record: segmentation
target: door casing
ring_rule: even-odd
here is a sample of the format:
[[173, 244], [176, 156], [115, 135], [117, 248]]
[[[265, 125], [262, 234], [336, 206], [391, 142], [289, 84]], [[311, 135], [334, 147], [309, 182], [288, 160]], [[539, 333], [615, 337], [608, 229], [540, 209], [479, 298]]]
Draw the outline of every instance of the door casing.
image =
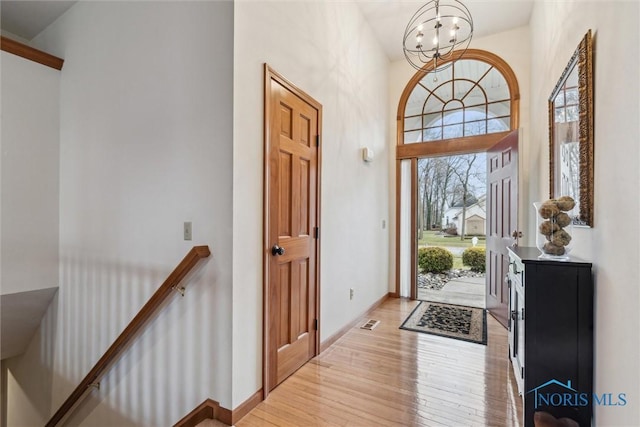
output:
[[[416, 85], [432, 70], [434, 65], [433, 61], [429, 62], [410, 79], [402, 93], [398, 105], [397, 113], [396, 142], [396, 193], [395, 226], [395, 292], [391, 294], [396, 297], [401, 296], [400, 286], [401, 278], [400, 270], [401, 260], [400, 252], [401, 244], [401, 204], [400, 195], [402, 194], [401, 167], [402, 160], [412, 160], [413, 182], [409, 183], [412, 194], [412, 217], [410, 228], [412, 247], [415, 247], [410, 255], [412, 260], [416, 259], [417, 233], [415, 217], [415, 206], [417, 206], [417, 177], [415, 171], [417, 158], [435, 156], [466, 154], [476, 152], [484, 152], [488, 150], [514, 130], [519, 129], [519, 103], [520, 99], [519, 86], [515, 74], [507, 62], [495, 54], [487, 51], [476, 49], [468, 49], [465, 53], [465, 59], [476, 59], [486, 62], [497, 69], [506, 79], [509, 89], [511, 100], [510, 131], [460, 138], [409, 144], [404, 144], [404, 114], [406, 105], [411, 94]], [[410, 274], [411, 286], [411, 298], [415, 299], [417, 287], [417, 275], [415, 271]]]
[[[269, 227], [270, 221], [269, 211], [270, 191], [270, 177], [273, 171], [269, 160], [269, 149], [271, 142], [271, 120], [273, 116], [271, 109], [271, 80], [275, 81], [313, 107], [317, 110], [317, 117], [318, 139], [321, 140], [322, 120], [322, 105], [305, 92], [296, 86], [265, 63], [264, 68], [264, 176], [263, 203], [263, 365], [263, 400], [269, 395], [269, 385], [271, 380], [270, 371], [271, 364], [276, 363], [270, 356], [268, 344], [273, 332], [269, 326], [269, 317], [270, 313], [269, 300], [270, 260], [272, 256], [271, 251], [272, 244]], [[320, 276], [320, 236], [314, 240], [316, 245], [315, 256], [315, 278], [316, 282], [315, 291], [316, 332], [315, 337], [315, 356], [320, 353], [320, 291], [321, 287]], [[321, 179], [322, 161], [321, 150], [322, 144], [318, 144], [317, 151], [317, 175], [315, 192], [316, 196], [316, 225], [320, 230], [321, 220]]]

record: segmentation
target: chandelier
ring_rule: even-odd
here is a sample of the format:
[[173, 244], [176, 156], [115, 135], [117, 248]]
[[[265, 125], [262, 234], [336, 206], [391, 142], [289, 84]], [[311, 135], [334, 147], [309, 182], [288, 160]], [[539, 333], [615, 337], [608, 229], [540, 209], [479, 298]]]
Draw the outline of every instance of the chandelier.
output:
[[405, 57], [412, 66], [420, 71], [427, 63], [434, 61], [428, 71], [440, 71], [445, 69], [462, 56], [468, 47], [473, 34], [473, 21], [468, 9], [458, 0], [432, 0], [416, 11], [407, 25], [403, 40], [403, 48]]

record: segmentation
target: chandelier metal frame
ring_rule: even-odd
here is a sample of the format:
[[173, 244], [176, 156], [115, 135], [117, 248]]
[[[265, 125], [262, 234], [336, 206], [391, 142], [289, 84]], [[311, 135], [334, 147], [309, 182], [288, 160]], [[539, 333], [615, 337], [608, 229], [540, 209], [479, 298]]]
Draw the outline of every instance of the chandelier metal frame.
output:
[[420, 70], [427, 64], [433, 62], [433, 66], [427, 71], [440, 71], [446, 69], [466, 52], [473, 35], [473, 20], [467, 7], [458, 0], [432, 0], [424, 5], [415, 12], [406, 27], [403, 40], [403, 47], [405, 58], [415, 69]]

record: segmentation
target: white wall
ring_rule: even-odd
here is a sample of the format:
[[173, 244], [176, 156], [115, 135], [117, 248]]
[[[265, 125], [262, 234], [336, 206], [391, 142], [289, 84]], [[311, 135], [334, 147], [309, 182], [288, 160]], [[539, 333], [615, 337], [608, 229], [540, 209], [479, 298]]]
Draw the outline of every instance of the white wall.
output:
[[[388, 226], [382, 229], [382, 220], [388, 221], [388, 167], [390, 149], [385, 138], [387, 131], [387, 60], [355, 4], [335, 2], [259, 2], [235, 1], [234, 203], [233, 402], [235, 406], [261, 387], [262, 319], [263, 105], [263, 63], [267, 63], [323, 105], [321, 240], [321, 340], [325, 340], [388, 292]], [[368, 165], [362, 161], [360, 149], [366, 145], [376, 152], [376, 159]], [[354, 300], [348, 300], [351, 286], [356, 290]]]
[[1, 106], [2, 110], [0, 176], [1, 187], [0, 258], [0, 290], [2, 294], [22, 292], [58, 286], [58, 208], [59, 186], [58, 182], [59, 166], [59, 92], [60, 72], [56, 70], [3, 51], [1, 55]]
[[[232, 153], [233, 4], [229, 2], [79, 2], [34, 41], [39, 47], [65, 59], [60, 85], [60, 292], [29, 352], [11, 366], [16, 385], [31, 384], [36, 373], [46, 371], [51, 377], [48, 389], [50, 408], [38, 408], [45, 416], [56, 409], [192, 246], [207, 243], [213, 255], [185, 280], [187, 296], [172, 298], [123, 358], [114, 366], [71, 421], [71, 425], [159, 426], [174, 423], [208, 397], [231, 407], [231, 369]], [[193, 221], [193, 242], [182, 240], [182, 221]], [[18, 407], [9, 409], [9, 425], [19, 425]]]
[[529, 164], [530, 171], [540, 171], [529, 183], [530, 201], [548, 199], [548, 131], [547, 100], [569, 59], [588, 29], [592, 29], [594, 40], [595, 155], [594, 228], [574, 228], [574, 254], [594, 262], [595, 280], [595, 392], [600, 393], [627, 393], [628, 404], [623, 407], [595, 407], [595, 425], [618, 426], [637, 425], [640, 419], [640, 341], [639, 290], [638, 286], [640, 251], [639, 190], [640, 186], [638, 137], [640, 133], [639, 82], [640, 71], [638, 49], [640, 38], [637, 22], [640, 12], [640, 4], [636, 2], [593, 2], [581, 1], [577, 2], [535, 2], [530, 26], [532, 63], [531, 74], [531, 110], [532, 148]]
[[[469, 48], [486, 50], [499, 56], [511, 67], [517, 78], [521, 97], [520, 108], [520, 129], [519, 144], [520, 160], [519, 180], [520, 195], [525, 190], [531, 173], [528, 164], [524, 163], [523, 158], [529, 157], [530, 137], [530, 121], [529, 106], [530, 92], [529, 88], [530, 78], [530, 56], [529, 27], [522, 27], [489, 36], [472, 39]], [[388, 142], [392, 148], [392, 155], [390, 159], [390, 166], [391, 172], [389, 176], [391, 189], [390, 197], [392, 241], [395, 242], [395, 160], [395, 146], [397, 142], [397, 115], [400, 98], [408, 82], [415, 75], [416, 70], [410, 66], [405, 59], [393, 62], [390, 66], [389, 79]], [[518, 224], [520, 230], [525, 230], [529, 220], [531, 204], [522, 196], [519, 200]], [[395, 272], [393, 266], [389, 274], [390, 291], [395, 291]], [[389, 262], [391, 266], [395, 264], [394, 242], [392, 248]]]

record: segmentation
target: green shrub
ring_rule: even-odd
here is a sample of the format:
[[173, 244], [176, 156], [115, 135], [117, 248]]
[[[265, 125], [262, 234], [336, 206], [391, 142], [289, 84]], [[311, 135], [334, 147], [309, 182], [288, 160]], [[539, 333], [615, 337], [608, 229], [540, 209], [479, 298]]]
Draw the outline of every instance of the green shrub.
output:
[[486, 261], [485, 248], [477, 247], [472, 247], [465, 250], [462, 255], [462, 260], [463, 264], [470, 267], [472, 271], [481, 272], [485, 272], [486, 266]]
[[426, 247], [418, 249], [418, 264], [421, 270], [424, 272], [440, 273], [449, 270], [453, 267], [453, 256], [451, 252], [446, 249], [439, 247]]

